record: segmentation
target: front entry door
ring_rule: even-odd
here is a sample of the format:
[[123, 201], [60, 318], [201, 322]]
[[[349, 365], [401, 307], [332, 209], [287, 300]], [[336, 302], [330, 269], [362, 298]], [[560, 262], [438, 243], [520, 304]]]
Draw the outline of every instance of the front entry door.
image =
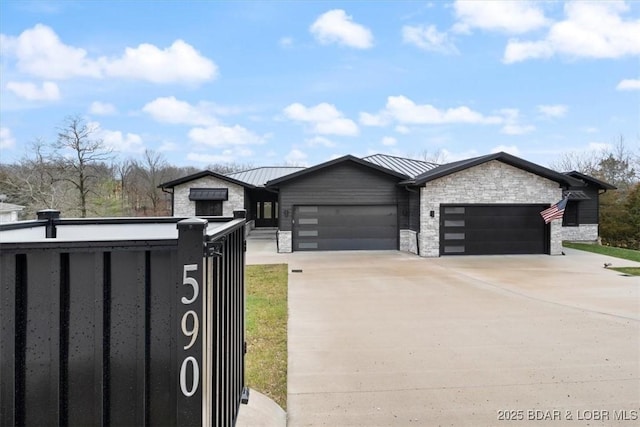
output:
[[255, 206], [256, 210], [256, 214], [255, 227], [278, 227], [278, 211], [277, 207], [278, 203], [275, 201], [258, 201]]

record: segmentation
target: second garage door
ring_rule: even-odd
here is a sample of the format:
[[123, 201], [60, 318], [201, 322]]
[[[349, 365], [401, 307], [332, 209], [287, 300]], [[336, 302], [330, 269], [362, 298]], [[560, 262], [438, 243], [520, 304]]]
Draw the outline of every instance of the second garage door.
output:
[[398, 230], [397, 207], [393, 205], [341, 206], [320, 205], [322, 206], [295, 206], [293, 220], [293, 251], [330, 250], [398, 250]]
[[516, 254], [537, 254], [548, 253], [549, 230], [539, 213], [549, 206], [539, 205], [442, 205], [440, 215], [440, 255]]

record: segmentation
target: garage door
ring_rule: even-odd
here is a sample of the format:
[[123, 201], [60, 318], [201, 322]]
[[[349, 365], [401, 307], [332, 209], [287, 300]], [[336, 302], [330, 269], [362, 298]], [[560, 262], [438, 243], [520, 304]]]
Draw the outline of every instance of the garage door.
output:
[[513, 254], [537, 254], [548, 253], [549, 230], [539, 213], [548, 206], [538, 205], [442, 205], [440, 213], [440, 255]]
[[293, 241], [293, 251], [331, 250], [396, 250], [398, 246], [398, 229], [397, 210], [396, 206], [390, 205], [360, 206], [298, 206], [294, 206]]

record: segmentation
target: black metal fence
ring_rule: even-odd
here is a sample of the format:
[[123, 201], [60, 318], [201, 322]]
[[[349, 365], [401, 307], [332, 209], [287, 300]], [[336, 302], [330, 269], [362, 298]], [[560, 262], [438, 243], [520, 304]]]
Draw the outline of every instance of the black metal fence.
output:
[[[53, 217], [28, 224], [29, 238], [19, 241], [19, 226], [4, 227], [9, 234], [0, 233], [0, 424], [38, 426], [70, 425], [157, 426], [234, 425], [241, 401], [249, 399], [244, 384], [244, 277], [245, 255], [244, 212], [222, 223], [194, 218], [177, 222], [177, 237], [163, 237], [169, 228], [176, 229], [175, 219], [137, 220], [63, 220]], [[110, 238], [119, 230], [131, 235], [128, 239]], [[85, 238], [60, 238], [65, 235], [81, 233], [87, 231]], [[105, 227], [99, 240], [90, 236], [97, 228]], [[164, 223], [162, 232], [152, 228]], [[142, 231], [151, 224], [152, 230]]]

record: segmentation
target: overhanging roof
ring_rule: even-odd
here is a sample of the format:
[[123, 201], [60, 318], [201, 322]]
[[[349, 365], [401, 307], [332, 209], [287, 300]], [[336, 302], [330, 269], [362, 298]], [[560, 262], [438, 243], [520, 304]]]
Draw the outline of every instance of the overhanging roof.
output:
[[224, 201], [228, 200], [228, 188], [190, 188], [189, 199], [193, 201], [199, 200], [218, 201]]
[[572, 186], [578, 186], [582, 185], [580, 181], [565, 174], [560, 173], [504, 152], [500, 152], [463, 160], [442, 165], [437, 167], [418, 176], [413, 180], [405, 181], [404, 184], [413, 185], [422, 185], [430, 181], [452, 174], [495, 160], [543, 177], [561, 184]]
[[240, 181], [224, 175], [220, 174], [207, 170], [193, 174], [171, 181], [160, 184], [157, 188], [172, 188], [176, 186], [205, 177], [213, 177], [225, 181], [248, 188], [254, 188], [254, 186], [245, 182]]
[[266, 186], [277, 186], [281, 184], [322, 170], [342, 163], [351, 162], [396, 178], [400, 180], [410, 178], [407, 175], [382, 167], [370, 162], [361, 159], [351, 155], [347, 155], [342, 157], [293, 173], [267, 182]]
[[597, 179], [591, 176], [574, 171], [564, 173], [564, 174], [580, 180], [586, 183], [601, 189], [611, 189], [613, 190], [618, 188], [606, 182]]

